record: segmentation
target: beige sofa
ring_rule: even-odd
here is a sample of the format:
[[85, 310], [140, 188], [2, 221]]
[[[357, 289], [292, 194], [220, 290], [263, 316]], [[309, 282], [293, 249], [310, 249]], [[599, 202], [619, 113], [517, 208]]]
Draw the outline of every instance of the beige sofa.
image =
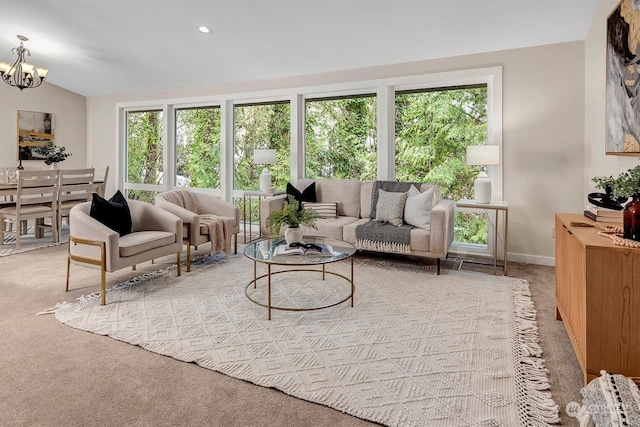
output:
[[[371, 210], [372, 191], [374, 186], [374, 181], [339, 180], [329, 179], [309, 179], [303, 178], [297, 182], [296, 187], [300, 190], [307, 188], [311, 183], [316, 182], [316, 197], [318, 202], [337, 202], [337, 208], [338, 218], [323, 218], [316, 221], [317, 230], [308, 228], [303, 228], [303, 233], [309, 235], [317, 235], [341, 239], [356, 245], [356, 227], [368, 221]], [[454, 202], [450, 200], [440, 199], [439, 187], [432, 184], [422, 184], [419, 190], [423, 192], [434, 187], [431, 215], [430, 229], [413, 228], [410, 233], [410, 251], [402, 254], [432, 258], [437, 259], [437, 271], [439, 275], [441, 258], [446, 257], [453, 239], [454, 221]], [[264, 236], [269, 236], [270, 232], [266, 226], [265, 220], [271, 212], [282, 209], [285, 197], [278, 197], [261, 200], [261, 229]]]

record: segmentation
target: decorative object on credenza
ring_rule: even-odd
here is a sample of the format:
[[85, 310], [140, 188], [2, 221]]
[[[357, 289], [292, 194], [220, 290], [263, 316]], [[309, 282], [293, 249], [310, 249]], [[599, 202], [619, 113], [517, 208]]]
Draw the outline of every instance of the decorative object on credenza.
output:
[[38, 147], [44, 148], [50, 143], [54, 143], [54, 130], [55, 126], [54, 119], [54, 115], [51, 113], [17, 110], [18, 134], [18, 160], [44, 160], [42, 154], [35, 150]]
[[640, 84], [640, 67], [635, 47], [640, 41], [640, 35], [636, 30], [640, 25], [640, 17], [634, 7], [635, 0], [622, 0], [607, 18], [607, 27], [606, 92], [606, 144], [605, 148], [606, 154], [619, 155], [640, 155], [640, 123], [636, 118], [640, 113], [638, 102], [637, 88]]
[[[293, 196], [289, 195], [283, 204], [283, 209], [278, 211], [274, 211], [270, 213], [266, 220], [266, 224], [269, 229], [272, 236], [278, 236], [282, 225], [286, 225], [289, 227], [285, 232], [285, 238], [288, 244], [302, 240], [302, 232], [299, 225], [304, 225], [311, 228], [317, 229], [315, 222], [320, 216], [316, 210], [309, 208], [299, 209], [299, 202]], [[286, 231], [290, 229], [294, 229], [291, 231]]]
[[633, 195], [631, 200], [625, 206], [623, 214], [623, 238], [635, 241], [640, 241], [640, 193], [636, 192]]
[[37, 151], [41, 155], [46, 165], [52, 165], [55, 169], [58, 163], [64, 161], [73, 154], [66, 151], [66, 147], [62, 146], [60, 147], [56, 146], [52, 141], [45, 146], [43, 147], [38, 146], [33, 150]]
[[498, 145], [476, 145], [467, 147], [467, 165], [476, 165], [482, 167], [474, 183], [474, 200], [478, 203], [490, 203], [492, 198], [491, 189], [492, 184], [490, 177], [486, 174], [487, 166], [498, 165], [500, 162], [500, 150]]
[[592, 179], [597, 189], [605, 190], [605, 193], [589, 193], [588, 198], [589, 202], [597, 206], [613, 209], [622, 210], [626, 201], [636, 193], [640, 192], [640, 165], [621, 173], [615, 178], [612, 176], [607, 177], [603, 176], [597, 176]]
[[275, 164], [277, 162], [276, 153], [276, 149], [255, 149], [254, 152], [254, 159], [252, 163], [260, 165], [265, 165], [265, 166], [260, 175], [259, 182], [260, 190], [266, 193], [273, 193], [272, 181], [272, 177], [267, 167], [267, 165]]
[[17, 37], [20, 41], [20, 45], [12, 49], [12, 53], [17, 55], [17, 58], [13, 64], [4, 62], [0, 62], [0, 76], [4, 82], [21, 90], [28, 88], [34, 88], [40, 86], [44, 81], [49, 69], [35, 66], [25, 61], [25, 56], [31, 56], [30, 51], [24, 47], [23, 42], [28, 41], [27, 37], [18, 34]]

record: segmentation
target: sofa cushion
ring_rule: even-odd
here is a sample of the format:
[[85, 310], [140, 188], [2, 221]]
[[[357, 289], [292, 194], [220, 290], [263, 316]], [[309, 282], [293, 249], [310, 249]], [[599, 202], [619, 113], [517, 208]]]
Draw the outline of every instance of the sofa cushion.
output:
[[317, 202], [337, 202], [338, 215], [358, 218], [360, 214], [360, 200], [361, 182], [356, 180], [322, 179], [316, 180], [304, 178], [297, 182], [297, 188], [304, 188], [314, 181], [316, 184], [316, 190]]
[[430, 188], [422, 193], [414, 186], [412, 185], [410, 189], [405, 203], [404, 216], [404, 220], [407, 224], [424, 229], [429, 229], [433, 197], [434, 187]]
[[303, 234], [310, 235], [316, 235], [340, 239], [343, 239], [344, 227], [359, 220], [359, 218], [353, 217], [340, 216], [336, 218], [326, 219], [318, 219], [315, 224], [318, 229], [305, 229]]
[[302, 202], [302, 207], [312, 209], [316, 211], [320, 216], [320, 218], [337, 218], [337, 202]]
[[403, 217], [405, 204], [408, 192], [388, 192], [380, 189], [376, 209], [376, 216], [375, 220], [379, 222], [388, 222], [393, 225], [399, 227], [403, 225]]
[[176, 238], [175, 233], [160, 231], [137, 231], [120, 237], [119, 242], [119, 255], [122, 257], [127, 257], [142, 253], [149, 250], [169, 245], [175, 242]]
[[410, 232], [410, 250], [415, 251], [430, 252], [430, 230], [426, 230], [421, 228], [413, 227]]
[[90, 210], [90, 216], [111, 229], [119, 233], [120, 236], [124, 236], [132, 232], [132, 222], [131, 215], [128, 204], [119, 189], [109, 200], [104, 199], [96, 193], [92, 193], [92, 200]]

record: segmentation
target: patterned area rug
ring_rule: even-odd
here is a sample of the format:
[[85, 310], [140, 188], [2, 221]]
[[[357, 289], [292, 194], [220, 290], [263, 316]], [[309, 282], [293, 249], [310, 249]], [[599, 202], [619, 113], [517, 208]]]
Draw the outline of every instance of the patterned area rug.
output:
[[[204, 263], [178, 278], [166, 271], [140, 277], [112, 288], [107, 295], [108, 304], [100, 307], [98, 293], [84, 297], [75, 303], [60, 303], [52, 311], [58, 320], [73, 327], [114, 338], [265, 387], [273, 387], [289, 395], [328, 406], [363, 419], [391, 426], [540, 426], [558, 422], [558, 408], [547, 391], [548, 381], [537, 339], [535, 312], [526, 283], [514, 278], [445, 270], [437, 277], [432, 270], [410, 264], [358, 258], [355, 262], [355, 305], [352, 309], [347, 302], [327, 309], [303, 312], [273, 311], [272, 321], [267, 320], [267, 310], [249, 301], [244, 291], [253, 273], [252, 263], [241, 254]], [[323, 282], [320, 273], [300, 272], [274, 275], [274, 305], [306, 307], [329, 304], [348, 295], [350, 285], [331, 275]], [[251, 297], [266, 300], [264, 280], [255, 291], [250, 286]], [[348, 275], [349, 262], [331, 264], [330, 270]]]

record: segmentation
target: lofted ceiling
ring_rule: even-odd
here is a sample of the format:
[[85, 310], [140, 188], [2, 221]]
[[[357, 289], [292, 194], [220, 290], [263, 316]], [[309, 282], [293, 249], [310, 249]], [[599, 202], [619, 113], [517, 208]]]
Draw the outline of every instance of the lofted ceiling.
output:
[[[92, 96], [173, 88], [198, 86], [327, 72], [579, 40], [584, 40], [598, 5], [598, 0], [251, 0], [22, 0], [3, 2], [0, 12], [0, 61], [13, 62], [12, 48], [18, 46], [17, 33], [31, 39], [24, 45], [33, 53], [29, 60], [35, 65], [49, 68], [48, 82], [87, 96]], [[198, 33], [196, 26], [210, 26], [214, 33], [207, 35]]]

